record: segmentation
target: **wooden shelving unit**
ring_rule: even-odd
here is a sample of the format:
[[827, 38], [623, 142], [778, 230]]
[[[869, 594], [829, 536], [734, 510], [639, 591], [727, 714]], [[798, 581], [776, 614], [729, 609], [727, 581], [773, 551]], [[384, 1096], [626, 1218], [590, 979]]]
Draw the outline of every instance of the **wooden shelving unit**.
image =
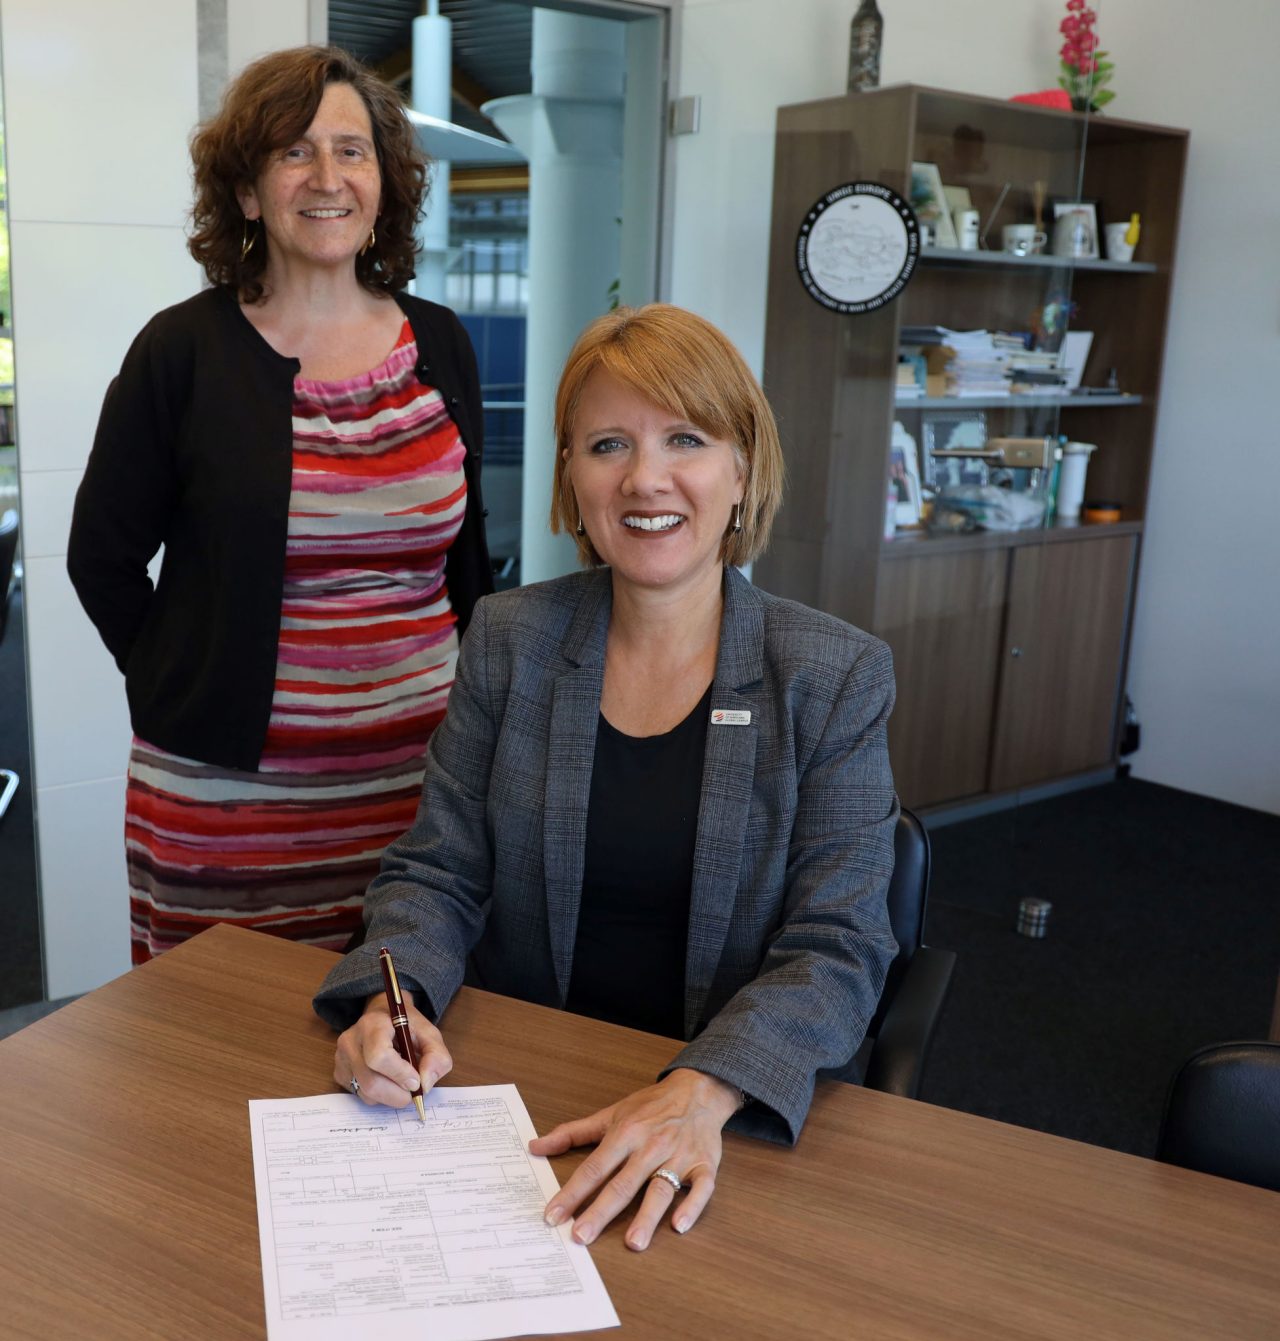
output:
[[[766, 588], [828, 610], [885, 638], [894, 650], [900, 696], [889, 733], [895, 773], [903, 802], [928, 811], [1104, 770], [1116, 761], [1126, 659], [1153, 450], [1187, 137], [1185, 132], [906, 85], [779, 109], [778, 117], [764, 382], [781, 423], [790, 481], [770, 549], [756, 565], [755, 580]], [[1143, 216], [1138, 256], [1132, 263], [926, 249], [910, 285], [894, 303], [862, 316], [836, 315], [813, 301], [799, 282], [794, 261], [796, 233], [810, 206], [833, 187], [856, 180], [878, 181], [909, 198], [912, 161], [937, 162], [944, 183], [967, 187], [994, 240], [1004, 224], [1031, 220], [1033, 183], [1045, 182], [1049, 200], [1094, 200], [1103, 220]], [[1088, 494], [1121, 502], [1123, 522], [1101, 527], [1055, 525], [1034, 531], [937, 536], [915, 531], [883, 539], [890, 434], [897, 418], [919, 444], [924, 415], [981, 409], [990, 433], [1051, 434], [1099, 444], [1089, 466]], [[1084, 384], [1101, 386], [1114, 368], [1118, 393], [898, 398], [896, 356], [903, 326], [938, 325], [954, 329], [1023, 330], [1050, 298], [1074, 305], [1074, 327], [1094, 332]]]

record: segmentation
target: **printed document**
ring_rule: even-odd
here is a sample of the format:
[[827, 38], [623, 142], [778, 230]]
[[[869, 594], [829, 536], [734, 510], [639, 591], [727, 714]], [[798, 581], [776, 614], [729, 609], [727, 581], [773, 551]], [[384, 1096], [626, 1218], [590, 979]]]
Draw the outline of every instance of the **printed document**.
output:
[[543, 1208], [559, 1186], [547, 1160], [527, 1152], [535, 1130], [515, 1085], [435, 1088], [427, 1097], [425, 1126], [412, 1105], [402, 1110], [368, 1106], [350, 1094], [249, 1102], [269, 1341], [389, 1341], [390, 1337], [421, 1336], [436, 1341], [467, 1341], [618, 1326], [618, 1318], [586, 1248], [571, 1241], [568, 1224], [553, 1229], [543, 1223]]

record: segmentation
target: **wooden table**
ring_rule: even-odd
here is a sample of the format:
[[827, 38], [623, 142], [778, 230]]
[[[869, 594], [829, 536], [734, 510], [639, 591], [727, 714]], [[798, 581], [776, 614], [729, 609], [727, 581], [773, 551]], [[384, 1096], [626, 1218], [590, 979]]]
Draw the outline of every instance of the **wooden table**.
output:
[[[644, 1255], [626, 1250], [619, 1221], [591, 1249], [629, 1339], [946, 1338], [1273, 1338], [1280, 1334], [1280, 1195], [911, 1101], [830, 1083], [821, 1087], [795, 1150], [730, 1136], [715, 1198], [697, 1228], [684, 1238], [662, 1231]], [[331, 1088], [332, 1034], [310, 1011], [310, 998], [333, 956], [221, 926], [0, 1042], [0, 1334], [11, 1339], [263, 1338], [265, 1329], [247, 1099], [319, 1093]], [[601, 1105], [648, 1080], [671, 1053], [668, 1041], [464, 988], [444, 1021], [460, 1085], [517, 1081], [538, 1130]], [[581, 1155], [554, 1161], [562, 1183]]]

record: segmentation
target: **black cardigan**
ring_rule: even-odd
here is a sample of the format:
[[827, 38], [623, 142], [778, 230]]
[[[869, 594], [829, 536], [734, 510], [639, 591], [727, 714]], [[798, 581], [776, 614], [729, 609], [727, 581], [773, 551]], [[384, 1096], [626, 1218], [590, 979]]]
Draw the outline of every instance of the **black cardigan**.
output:
[[[292, 473], [292, 400], [299, 361], [278, 354], [248, 321], [230, 289], [213, 288], [156, 315], [135, 339], [106, 395], [91, 455], [76, 498], [67, 558], [69, 576], [88, 615], [124, 674], [133, 728], [139, 736], [172, 753], [231, 768], [256, 770], [265, 740], [274, 690]], [[397, 294], [418, 343], [418, 379], [440, 391], [467, 450], [464, 465], [468, 497], [462, 529], [446, 555], [446, 583], [462, 634], [476, 599], [492, 590], [481, 497], [482, 408], [475, 356], [465, 331], [449, 308]], [[146, 567], [162, 545], [164, 559], [154, 591]]]

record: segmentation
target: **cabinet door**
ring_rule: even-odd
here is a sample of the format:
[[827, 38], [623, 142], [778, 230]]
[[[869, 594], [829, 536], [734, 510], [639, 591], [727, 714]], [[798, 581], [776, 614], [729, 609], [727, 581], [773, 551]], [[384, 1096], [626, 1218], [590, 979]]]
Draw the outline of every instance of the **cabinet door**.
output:
[[1001, 791], [1106, 766], [1114, 757], [1121, 677], [1136, 541], [1132, 535], [1106, 536], [1016, 549], [1010, 572], [1008, 621], [1005, 633], [989, 789]]
[[1003, 616], [1007, 552], [997, 548], [896, 557], [883, 563], [877, 595], [875, 632], [892, 647], [898, 695], [888, 732], [890, 757], [897, 789], [903, 803], [915, 809], [985, 792]]

